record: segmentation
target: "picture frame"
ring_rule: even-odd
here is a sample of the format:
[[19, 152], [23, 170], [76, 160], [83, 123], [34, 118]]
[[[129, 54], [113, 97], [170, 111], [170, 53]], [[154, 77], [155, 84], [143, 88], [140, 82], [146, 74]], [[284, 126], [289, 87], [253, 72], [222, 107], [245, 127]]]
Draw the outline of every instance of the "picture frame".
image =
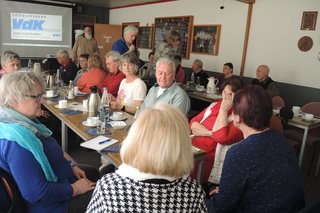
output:
[[153, 49], [153, 26], [142, 26], [137, 29], [139, 29], [137, 39], [137, 47], [143, 49]]
[[159, 45], [163, 43], [167, 35], [170, 31], [174, 30], [180, 33], [182, 38], [177, 50], [177, 54], [181, 54], [182, 58], [188, 59], [190, 56], [190, 51], [193, 20], [193, 16], [175, 16], [173, 17], [157, 17], [155, 18], [154, 31], [154, 37], [153, 48], [156, 49]]
[[302, 17], [301, 26], [301, 30], [315, 30], [316, 26], [317, 16], [318, 12], [316, 11], [304, 11]]
[[221, 29], [221, 25], [195, 25], [193, 26], [192, 47], [192, 53], [199, 54], [218, 55], [219, 47], [220, 35]]

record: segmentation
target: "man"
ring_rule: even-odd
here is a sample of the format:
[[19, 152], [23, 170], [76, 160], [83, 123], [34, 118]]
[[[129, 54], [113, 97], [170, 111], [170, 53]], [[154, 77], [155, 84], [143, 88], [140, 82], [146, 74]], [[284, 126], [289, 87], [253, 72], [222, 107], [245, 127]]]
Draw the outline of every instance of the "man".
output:
[[62, 79], [64, 84], [67, 85], [69, 84], [70, 80], [74, 80], [75, 77], [77, 73], [78, 69], [77, 65], [69, 58], [69, 55], [67, 51], [65, 50], [59, 50], [56, 55], [58, 63], [61, 65], [60, 70], [61, 79]]
[[92, 36], [92, 28], [88, 26], [84, 28], [84, 34], [77, 37], [75, 43], [73, 47], [73, 56], [72, 58], [73, 62], [77, 63], [78, 65], [79, 56], [83, 54], [91, 54], [98, 53], [98, 46], [97, 42]]
[[20, 58], [18, 54], [11, 51], [6, 51], [2, 54], [1, 59], [1, 65], [2, 69], [0, 71], [0, 80], [3, 74], [9, 73], [13, 71], [16, 71], [20, 69], [20, 62], [21, 64]]
[[270, 68], [266, 65], [259, 65], [256, 71], [256, 76], [257, 78], [252, 81], [251, 84], [254, 85], [258, 85], [264, 88], [271, 97], [280, 96], [280, 91], [278, 87], [276, 82], [272, 80], [269, 76]]
[[103, 84], [106, 86], [107, 86], [108, 92], [109, 93], [116, 97], [118, 92], [121, 81], [125, 78], [125, 75], [119, 70], [120, 62], [121, 55], [118, 52], [114, 51], [109, 51], [106, 55], [105, 57], [106, 61], [106, 65], [109, 72], [108, 73], [105, 79]]
[[190, 100], [188, 96], [184, 90], [175, 82], [175, 70], [176, 70], [174, 61], [170, 58], [164, 57], [158, 60], [156, 64], [156, 74], [157, 84], [151, 88], [146, 97], [142, 105], [141, 106], [140, 111], [144, 110], [144, 109], [157, 103], [165, 103], [170, 104], [178, 108], [182, 113], [187, 114], [190, 108]]
[[[203, 66], [203, 62], [201, 60], [197, 59], [193, 62], [192, 69], [195, 81], [197, 81], [198, 77], [199, 78], [200, 84], [201, 86], [202, 84], [205, 88], [207, 86], [208, 80], [208, 76], [204, 71], [202, 68]], [[194, 83], [198, 83], [199, 82], [194, 82]]]
[[230, 62], [226, 63], [225, 63], [223, 67], [223, 75], [222, 75], [217, 79], [219, 80], [217, 86], [219, 88], [221, 88], [222, 85], [225, 80], [230, 78], [233, 77], [233, 64]]

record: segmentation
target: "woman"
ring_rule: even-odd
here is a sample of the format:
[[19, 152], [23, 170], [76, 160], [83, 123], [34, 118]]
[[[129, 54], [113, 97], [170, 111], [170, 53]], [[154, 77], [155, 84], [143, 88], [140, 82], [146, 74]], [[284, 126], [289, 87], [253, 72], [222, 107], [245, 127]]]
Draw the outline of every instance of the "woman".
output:
[[19, 56], [18, 54], [11, 51], [6, 51], [2, 54], [1, 58], [1, 62], [0, 79], [4, 74], [19, 70], [20, 68], [21, 61]]
[[42, 111], [41, 108], [43, 88], [42, 81], [34, 72], [13, 72], [4, 76], [0, 82], [0, 167], [12, 175], [18, 186], [25, 201], [28, 212], [64, 212], [69, 208], [70, 211], [83, 211], [83, 207], [90, 198], [91, 193], [86, 193], [94, 189], [95, 183], [86, 178], [85, 172], [78, 167], [76, 163], [68, 154], [63, 152], [61, 148], [51, 136], [52, 132], [35, 118], [41, 116]]
[[148, 108], [142, 112], [132, 126], [121, 148], [120, 152], [122, 163], [119, 168], [115, 173], [110, 173], [102, 177], [98, 182], [86, 212], [191, 212], [206, 212], [205, 200], [205, 196], [199, 184], [191, 178], [187, 177], [191, 171], [193, 166], [193, 157], [190, 136], [190, 132], [187, 121], [184, 115], [174, 107], [167, 104], [161, 104]]
[[[240, 130], [235, 127], [232, 122], [232, 100], [235, 92], [240, 89], [244, 86], [242, 79], [238, 78], [231, 78], [222, 86], [223, 90], [222, 95], [222, 100], [216, 103], [213, 103], [199, 114], [193, 118], [190, 122], [191, 129], [194, 136], [192, 140], [193, 145], [202, 149], [206, 151], [203, 169], [203, 174], [202, 179], [205, 183], [207, 181], [214, 162], [217, 143], [224, 145], [229, 145], [238, 142], [244, 138]], [[195, 169], [194, 173], [195, 175], [197, 171]]]
[[269, 130], [269, 124], [272, 113], [272, 105], [271, 98], [264, 89], [259, 86], [247, 86], [235, 94], [233, 101], [234, 125], [242, 131], [245, 139], [240, 143], [230, 148], [226, 155], [219, 189], [214, 190], [211, 194], [217, 193], [214, 198], [209, 200], [209, 211], [214, 212], [298, 212], [304, 205], [304, 195], [298, 162], [294, 151], [284, 136], [280, 133], [274, 130]]
[[107, 74], [103, 69], [102, 67], [103, 67], [102, 61], [99, 55], [98, 54], [94, 54], [89, 56], [88, 61], [88, 67], [89, 71], [83, 74], [80, 78], [77, 86], [78, 86], [80, 91], [84, 92], [89, 93], [91, 92], [90, 87], [93, 86], [98, 86], [98, 87], [102, 92], [103, 90], [102, 86], [105, 78], [106, 78]]
[[120, 39], [115, 42], [112, 47], [112, 50], [120, 53], [120, 55], [123, 55], [125, 53], [133, 52], [137, 55], [136, 49], [133, 43], [136, 38], [138, 34], [138, 30], [135, 26], [131, 25], [128, 25], [124, 30], [123, 38]]
[[139, 108], [143, 101], [146, 95], [147, 89], [145, 83], [137, 76], [139, 65], [139, 61], [135, 54], [131, 53], [127, 53], [122, 56], [121, 63], [120, 67], [122, 72], [125, 74], [126, 78], [121, 81], [118, 93], [117, 98], [112, 97], [111, 106], [112, 109], [121, 109], [129, 113], [134, 114], [137, 108]]
[[77, 86], [78, 82], [82, 75], [84, 73], [88, 71], [88, 62], [89, 54], [82, 54], [79, 56], [79, 60], [81, 69], [79, 70], [78, 71], [76, 76], [74, 80], [74, 85]]

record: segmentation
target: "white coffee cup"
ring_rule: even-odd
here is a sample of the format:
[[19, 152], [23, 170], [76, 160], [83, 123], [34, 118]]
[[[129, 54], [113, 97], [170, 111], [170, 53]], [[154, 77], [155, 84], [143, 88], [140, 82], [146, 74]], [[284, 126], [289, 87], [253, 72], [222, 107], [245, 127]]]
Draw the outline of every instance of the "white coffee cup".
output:
[[59, 108], [67, 108], [67, 100], [59, 100], [59, 106], [58, 104]]
[[98, 118], [96, 117], [88, 117], [87, 120], [87, 124], [90, 125], [96, 125], [98, 121]]
[[114, 119], [119, 120], [123, 118], [123, 112], [113, 112], [113, 115]]
[[298, 106], [294, 106], [293, 105], [292, 110], [294, 114], [294, 117], [298, 117], [300, 113], [301, 108]]
[[74, 95], [77, 95], [79, 90], [78, 86], [75, 86], [74, 89]]
[[53, 97], [54, 95], [54, 90], [47, 90], [46, 92], [46, 96], [49, 97]]
[[312, 121], [314, 119], [314, 115], [309, 113], [305, 113], [304, 115], [304, 119], [307, 121]]
[[84, 99], [82, 103], [83, 103], [83, 111], [88, 111], [88, 99]]

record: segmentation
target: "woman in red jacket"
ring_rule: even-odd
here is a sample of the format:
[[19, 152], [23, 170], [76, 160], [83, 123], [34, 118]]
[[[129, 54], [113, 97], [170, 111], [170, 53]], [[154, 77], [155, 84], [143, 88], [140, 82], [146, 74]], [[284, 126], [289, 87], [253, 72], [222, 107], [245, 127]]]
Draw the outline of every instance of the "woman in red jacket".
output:
[[[191, 129], [194, 136], [192, 140], [193, 145], [206, 151], [205, 159], [203, 166], [202, 181], [205, 182], [208, 180], [210, 173], [214, 163], [216, 147], [218, 143], [225, 145], [229, 145], [238, 142], [243, 139], [243, 135], [241, 131], [235, 127], [232, 121], [232, 102], [234, 94], [237, 90], [241, 89], [244, 85], [243, 80], [237, 77], [233, 77], [224, 82], [222, 86], [222, 100], [213, 103], [207, 108], [193, 118], [190, 122]], [[197, 174], [197, 168], [195, 168], [193, 174]]]

